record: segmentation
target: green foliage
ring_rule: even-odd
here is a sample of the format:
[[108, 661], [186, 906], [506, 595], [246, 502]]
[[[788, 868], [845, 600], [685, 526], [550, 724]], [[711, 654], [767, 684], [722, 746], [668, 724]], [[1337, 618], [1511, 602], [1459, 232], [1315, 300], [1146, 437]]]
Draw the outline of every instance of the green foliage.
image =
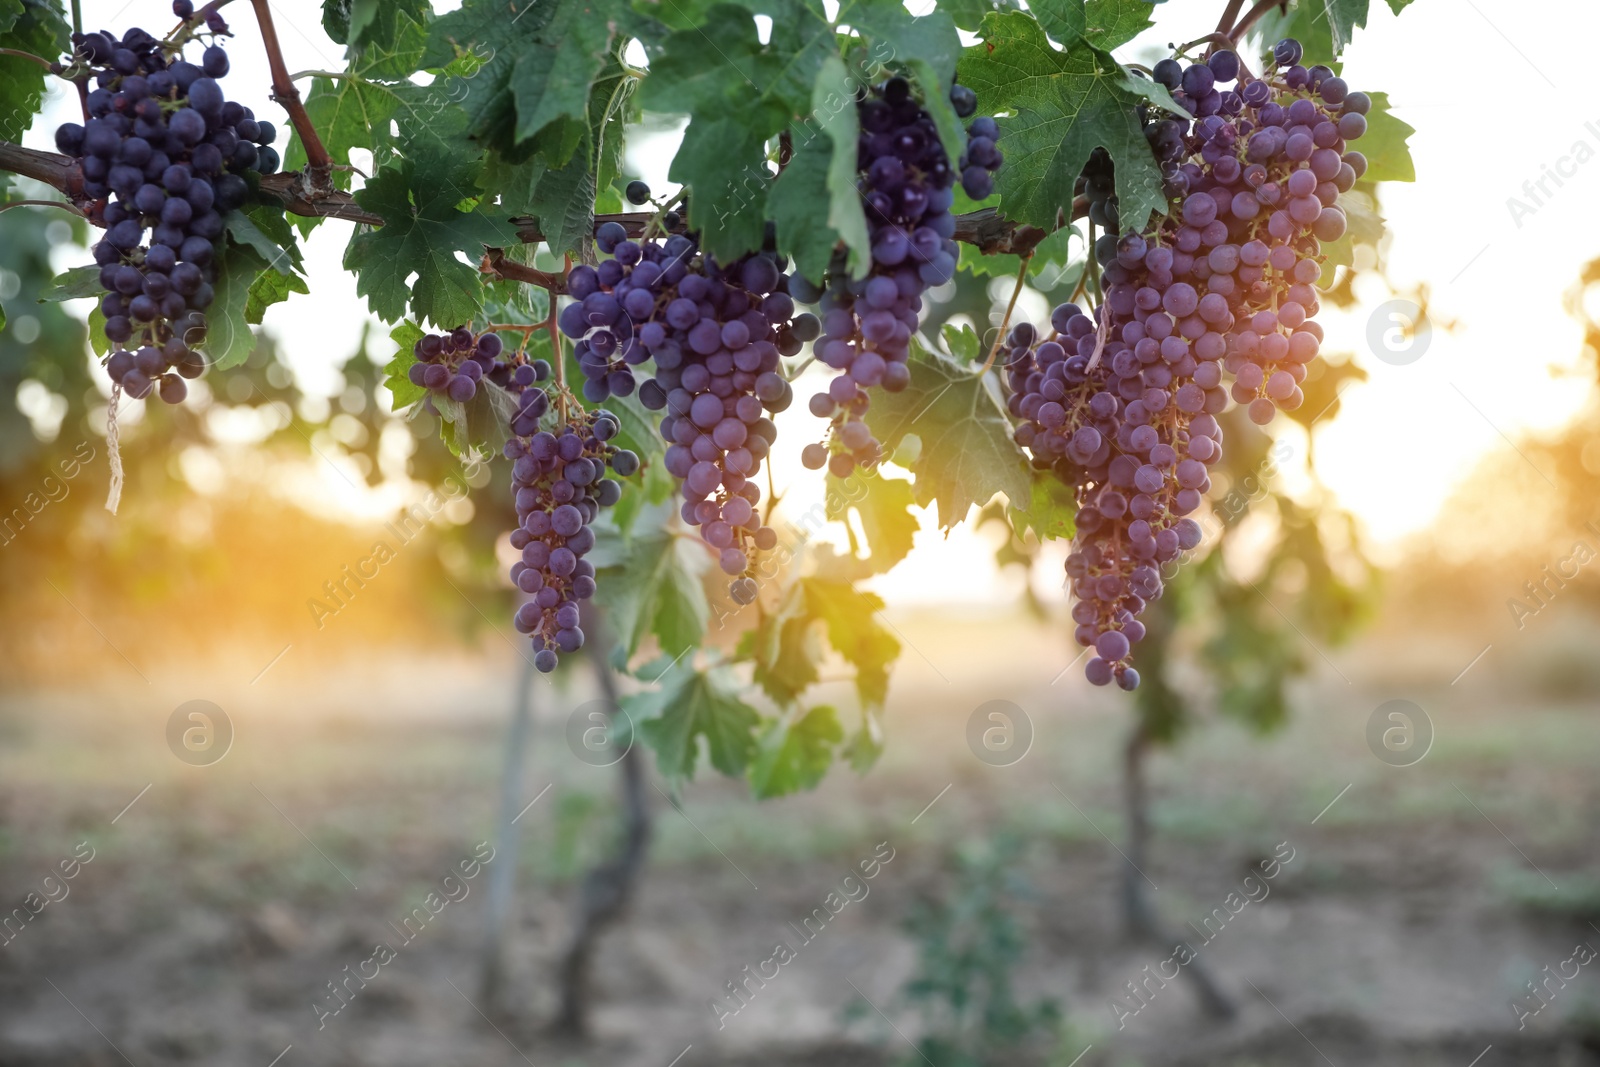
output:
[[1165, 211], [1161, 174], [1143, 134], [1136, 108], [1142, 103], [1177, 111], [1166, 90], [1148, 79], [1139, 78], [1086, 40], [1078, 40], [1064, 50], [1053, 47], [1037, 21], [1024, 13], [995, 13], [986, 17], [980, 30], [981, 42], [966, 51], [960, 66], [960, 80], [977, 92], [981, 108], [1011, 113], [999, 121], [1007, 157], [996, 182], [1009, 218], [1052, 231], [1061, 211], [1070, 219], [1075, 179], [1095, 148], [1104, 146], [1116, 165], [1116, 189], [1124, 227], [1141, 228], [1151, 213]]
[[[0, 0], [0, 39], [6, 47], [48, 59], [53, 59], [70, 52], [69, 27], [61, 0]], [[0, 55], [0, 140], [19, 141], [42, 103], [47, 75], [41, 66], [20, 56]]]
[[623, 705], [637, 725], [642, 737], [656, 753], [660, 772], [669, 779], [693, 778], [700, 756], [702, 738], [709, 764], [724, 775], [739, 776], [744, 772], [757, 748], [754, 732], [761, 716], [739, 698], [737, 685], [722, 671], [678, 670], [662, 690], [623, 697]]
[[597, 567], [598, 601], [613, 622], [621, 648], [631, 657], [653, 635], [662, 650], [674, 656], [701, 645], [710, 611], [701, 579], [707, 565], [706, 551], [667, 525], [672, 509], [668, 506], [650, 507], [637, 532], [628, 538], [613, 526], [603, 522], [596, 525], [597, 543], [589, 558]]
[[[992, 375], [975, 373], [956, 359], [913, 342], [910, 384], [903, 392], [875, 397], [867, 418], [877, 437], [891, 452], [907, 433], [916, 433], [923, 442], [922, 453], [912, 468], [917, 503], [924, 505], [937, 502], [940, 526], [947, 530], [964, 520], [972, 506], [981, 506], [999, 492], [1014, 502], [1032, 499], [1028, 461], [1011, 436], [1011, 425]], [[976, 358], [976, 336], [969, 333], [972, 345], [965, 349], [970, 358]]]
[[759, 740], [757, 756], [749, 768], [749, 781], [754, 795], [764, 799], [814, 788], [825, 775], [834, 758], [834, 750], [845, 737], [833, 707], [821, 706], [809, 711], [795, 720], [782, 719], [771, 722]]
[[[905, 480], [888, 478], [876, 473], [859, 472], [850, 478], [830, 485], [826, 498], [826, 515], [831, 520], [845, 522], [853, 555], [859, 558], [864, 548], [871, 554], [863, 563], [864, 574], [886, 573], [909, 554], [920, 523], [910, 509], [915, 503], [913, 484]], [[865, 541], [857, 535], [856, 528], [848, 523], [849, 513], [854, 513]]]
[[819, 681], [823, 634], [837, 654], [855, 667], [857, 692], [864, 705], [881, 706], [887, 694], [889, 664], [899, 656], [900, 643], [873, 618], [884, 603], [874, 594], [857, 589], [852, 582], [836, 577], [813, 576], [799, 579], [787, 589], [777, 608], [741, 640], [739, 656], [754, 663], [754, 681], [779, 705], [792, 705], [808, 687]]
[[[501, 213], [489, 206], [460, 206], [474, 197], [477, 168], [473, 160], [441, 152], [425, 151], [381, 169], [356, 197], [358, 204], [386, 220], [382, 227], [357, 228], [344, 256], [344, 267], [356, 271], [358, 292], [367, 298], [375, 314], [390, 322], [405, 317], [408, 304], [413, 313], [445, 330], [473, 320], [484, 298], [479, 271], [454, 257], [459, 250], [475, 261], [485, 245], [514, 244], [519, 238]], [[408, 287], [405, 279], [414, 272], [418, 278]]]
[[905, 929], [917, 943], [917, 966], [901, 990], [901, 999], [919, 1010], [925, 1019], [924, 1034], [917, 1043], [917, 1056], [902, 1062], [931, 1064], [935, 1067], [979, 1067], [983, 1064], [1013, 1062], [1031, 1046], [1051, 1044], [1060, 1020], [1060, 1009], [1052, 999], [1042, 999], [1031, 1005], [1020, 1001], [1012, 977], [1025, 958], [1028, 942], [1017, 916], [1020, 904], [1031, 895], [1018, 870], [1023, 850], [1017, 838], [1007, 834], [989, 846], [969, 848], [956, 856], [951, 876], [955, 884], [942, 896], [920, 901], [905, 921]]

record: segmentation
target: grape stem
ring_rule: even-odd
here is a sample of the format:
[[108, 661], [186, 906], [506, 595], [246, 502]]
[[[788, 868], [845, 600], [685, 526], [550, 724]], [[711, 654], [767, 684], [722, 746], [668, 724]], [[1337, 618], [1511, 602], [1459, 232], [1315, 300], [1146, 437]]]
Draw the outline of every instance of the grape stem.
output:
[[507, 258], [502, 248], [487, 248], [480, 268], [480, 272], [495, 275], [503, 279], [519, 281], [535, 285], [548, 291], [553, 299], [556, 295], [566, 293], [565, 273], [546, 272]]
[[22, 50], [7, 48], [0, 48], [0, 55], [6, 55], [24, 59], [39, 65], [50, 73], [59, 73], [54, 63], [42, 57]]
[[1226, 33], [1231, 42], [1236, 45], [1253, 26], [1263, 17], [1273, 9], [1284, 6], [1287, 0], [1260, 0]]
[[1000, 347], [1008, 331], [1010, 319], [1021, 291], [1024, 286], [1027, 272], [1032, 256], [1031, 252], [1022, 258], [1013, 290], [997, 334], [988, 354], [986, 361], [977, 373], [981, 376], [993, 365]]
[[51, 207], [63, 209], [81, 217], [87, 217], [81, 209], [73, 204], [62, 201], [35, 199], [26, 199], [6, 203], [0, 206], [0, 212], [23, 206]]
[[308, 169], [313, 190], [327, 191], [333, 162], [321, 141], [295, 87], [285, 64], [272, 16], [269, 0], [252, 0], [268, 61], [272, 79], [273, 98], [284, 108], [301, 140], [308, 162]]
[[1231, 29], [1243, 6], [1244, 0], [1229, 0], [1218, 23], [1216, 33], [1227, 34]]

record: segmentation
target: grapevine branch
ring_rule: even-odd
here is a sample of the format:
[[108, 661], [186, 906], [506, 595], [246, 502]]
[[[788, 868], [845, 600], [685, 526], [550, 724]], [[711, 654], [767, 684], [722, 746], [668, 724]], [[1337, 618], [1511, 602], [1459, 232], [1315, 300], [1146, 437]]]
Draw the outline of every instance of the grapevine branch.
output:
[[[261, 178], [260, 193], [279, 201], [288, 212], [305, 217], [334, 218], [363, 225], [382, 226], [384, 217], [363, 208], [350, 194], [336, 190], [323, 191], [309, 186], [301, 173], [277, 173]], [[36, 150], [0, 140], [0, 169], [38, 180], [60, 191], [99, 225], [92, 201], [84, 197], [81, 167], [70, 156]], [[954, 238], [987, 254], [1029, 255], [1051, 231], [1005, 219], [994, 208], [983, 208], [957, 217]], [[507, 260], [501, 252], [499, 258], [487, 260], [501, 276], [531, 282], [559, 294], [565, 292], [564, 278]], [[659, 230], [660, 221], [655, 213], [646, 211], [596, 215], [594, 228], [613, 222], [620, 224], [630, 238], [643, 238], [654, 219]], [[541, 243], [546, 240], [537, 218], [521, 216], [509, 220], [524, 243]], [[1087, 199], [1081, 196], [1074, 200], [1069, 218], [1060, 220], [1060, 226], [1087, 215]], [[309, 157], [314, 159], [313, 149], [328, 157], [313, 133], [303, 138]], [[687, 228], [681, 221], [676, 229], [683, 233]], [[532, 270], [538, 277], [517, 274]], [[296, 103], [302, 117], [305, 110]]]
[[1259, 20], [1275, 8], [1283, 7], [1287, 0], [1258, 0], [1260, 1], [1244, 14], [1228, 33], [1230, 40], [1237, 44]]
[[1243, 0], [1229, 0], [1222, 16], [1219, 21], [1216, 32], [1224, 34], [1228, 33], [1232, 28], [1234, 21], [1243, 7]]
[[308, 160], [311, 179], [319, 186], [325, 186], [333, 162], [321, 141], [295, 87], [284, 61], [272, 17], [269, 0], [252, 0], [272, 76], [273, 97], [287, 112], [291, 122], [301, 139]]

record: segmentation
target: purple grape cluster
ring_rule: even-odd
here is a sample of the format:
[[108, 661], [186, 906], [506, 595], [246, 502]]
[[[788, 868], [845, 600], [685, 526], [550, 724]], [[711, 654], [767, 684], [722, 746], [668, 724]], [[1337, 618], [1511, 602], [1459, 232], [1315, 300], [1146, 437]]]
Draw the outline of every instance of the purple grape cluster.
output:
[[[1163, 588], [1162, 570], [1200, 542], [1201, 530], [1192, 518], [1210, 486], [1208, 470], [1223, 454], [1217, 416], [1233, 402], [1246, 405], [1251, 420], [1264, 426], [1279, 408], [1294, 410], [1304, 401], [1300, 386], [1322, 341], [1314, 283], [1321, 273], [1321, 243], [1341, 237], [1347, 224], [1336, 203], [1365, 170], [1365, 159], [1347, 146], [1364, 132], [1369, 98], [1352, 91], [1326, 67], [1300, 68], [1301, 46], [1289, 39], [1274, 49], [1275, 66], [1261, 79], [1249, 79], [1232, 52], [1218, 52], [1201, 65], [1163, 61], [1153, 73], [1196, 118], [1180, 134], [1183, 160], [1167, 177], [1178, 201], [1172, 214], [1156, 217], [1143, 233], [1111, 234], [1109, 252], [1100, 249], [1105, 300], [1091, 315], [1069, 303], [1055, 309], [1048, 336], [1023, 323], [1010, 332], [1007, 373], [1017, 441], [1032, 453], [1033, 463], [1075, 487], [1079, 506], [1075, 544], [1066, 565], [1073, 589], [1077, 641], [1097, 652], [1085, 669], [1090, 682], [1134, 689], [1140, 679], [1128, 656], [1145, 631], [1138, 614]], [[1175, 134], [1163, 126], [1150, 140], [1159, 153]], [[1244, 76], [1237, 90], [1221, 86]]]
[[[1003, 160], [1003, 154], [997, 144], [1000, 135], [998, 125], [992, 117], [985, 116], [975, 119], [967, 128], [968, 137], [965, 151], [960, 158], [957, 165], [963, 190], [970, 199], [977, 201], [985, 199], [993, 193], [993, 179]], [[977, 96], [968, 88], [958, 84], [951, 87], [950, 100], [958, 116], [964, 119], [972, 116], [977, 110]]]
[[[576, 410], [553, 432], [537, 430], [510, 438], [503, 451], [511, 461], [518, 525], [511, 535], [511, 545], [522, 554], [509, 573], [514, 584], [531, 598], [518, 607], [513, 622], [518, 632], [529, 635], [535, 650], [534, 666], [544, 674], [558, 666], [559, 654], [576, 652], [584, 644], [579, 602], [595, 595], [595, 566], [583, 558], [596, 542], [591, 525], [602, 507], [614, 505], [621, 497], [621, 483], [603, 476], [608, 467], [621, 477], [630, 476], [640, 468], [637, 454], [610, 444], [621, 424], [610, 412]], [[536, 395], [548, 399], [544, 390], [529, 386], [522, 395]], [[531, 365], [520, 364], [517, 373]]]
[[744, 604], [755, 598], [756, 584], [750, 573], [755, 553], [775, 547], [777, 532], [764, 525], [757, 507], [762, 495], [755, 479], [777, 435], [769, 414], [783, 411], [792, 403], [792, 389], [780, 372], [781, 356], [796, 354], [805, 340], [816, 335], [817, 318], [797, 311], [779, 259], [767, 253], [752, 254], [725, 266], [700, 253], [693, 239], [682, 235], [632, 242], [618, 223], [606, 223], [596, 232], [597, 247], [611, 257], [594, 266], [578, 266], [567, 274], [568, 295], [576, 301], [559, 312], [560, 329], [574, 339], [585, 378], [584, 395], [591, 399], [633, 392], [636, 366], [652, 360], [654, 375], [637, 385], [641, 403], [651, 410], [666, 410], [659, 429], [668, 444], [663, 465], [682, 482], [682, 516], [718, 554], [720, 568], [733, 578], [729, 593]]
[[270, 174], [279, 164], [273, 124], [256, 120], [249, 108], [225, 100], [218, 82], [230, 69], [226, 53], [216, 43], [206, 47], [199, 66], [183, 60], [181, 52], [137, 28], [118, 38], [108, 33], [74, 34], [75, 57], [92, 69], [95, 88], [87, 94], [87, 123], [66, 122], [56, 130], [56, 147], [79, 160], [87, 198], [104, 202], [97, 210], [108, 231], [93, 249], [105, 295], [101, 302], [106, 337], [117, 346], [106, 365], [109, 374], [132, 397], [143, 398], [155, 390], [167, 403], [180, 403], [188, 392], [184, 381], [201, 375], [206, 360], [195, 348], [205, 341], [205, 310], [213, 302], [217, 247], [224, 231], [224, 215], [245, 203], [251, 188], [247, 173]]
[[[843, 372], [808, 402], [813, 415], [830, 420], [829, 442], [808, 444], [801, 455], [805, 466], [846, 477], [858, 466], [871, 468], [881, 457], [881, 448], [863, 419], [870, 403], [867, 390], [877, 385], [892, 393], [905, 389], [911, 378], [907, 361], [911, 339], [918, 327], [923, 291], [953, 279], [959, 255], [954, 238], [956, 219], [951, 213], [958, 170], [951, 166], [933, 119], [914, 95], [910, 83], [898, 76], [872, 88], [859, 102], [858, 187], [865, 201], [871, 244], [871, 268], [865, 278], [852, 278], [843, 255], [836, 255], [821, 288], [796, 278], [790, 289], [801, 302], [817, 304], [823, 320], [813, 349], [820, 363]], [[995, 120], [983, 117], [972, 122], [959, 176], [968, 194], [978, 199], [992, 192], [992, 173], [1001, 163]], [[971, 90], [955, 85], [950, 99], [963, 118], [977, 108]]]
[[[483, 378], [499, 376], [503, 387], [510, 387], [512, 373], [527, 379], [521, 384], [530, 386], [548, 375], [549, 367], [544, 361], [516, 366], [500, 358], [505, 351], [501, 338], [494, 332], [475, 333], [466, 326], [441, 334], [428, 334], [415, 343], [413, 350], [416, 361], [408, 370], [409, 380], [415, 385], [427, 388], [435, 395], [462, 403], [473, 400]], [[544, 373], [540, 376], [535, 366], [542, 366]]]

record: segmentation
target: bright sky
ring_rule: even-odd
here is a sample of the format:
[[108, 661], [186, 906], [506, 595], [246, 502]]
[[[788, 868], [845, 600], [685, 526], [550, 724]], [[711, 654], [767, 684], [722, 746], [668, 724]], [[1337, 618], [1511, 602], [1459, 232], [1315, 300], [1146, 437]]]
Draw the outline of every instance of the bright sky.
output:
[[[1382, 362], [1368, 341], [1370, 321], [1388, 294], [1368, 291], [1352, 314], [1324, 313], [1331, 349], [1353, 351], [1372, 379], [1347, 391], [1341, 413], [1316, 428], [1318, 461], [1325, 479], [1364, 523], [1373, 542], [1388, 553], [1426, 527], [1447, 495], [1504, 436], [1555, 427], [1569, 420], [1587, 395], [1588, 383], [1552, 374], [1577, 363], [1582, 334], [1561, 303], [1585, 261], [1600, 254], [1600, 214], [1592, 209], [1600, 183], [1600, 109], [1580, 87], [1600, 28], [1600, 7], [1565, 0], [1533, 0], [1510, 7], [1473, 0], [1418, 0], [1398, 20], [1381, 0], [1373, 0], [1371, 22], [1348, 49], [1345, 77], [1354, 88], [1388, 91], [1397, 113], [1418, 129], [1411, 141], [1419, 182], [1383, 188], [1391, 235], [1390, 274], [1402, 288], [1425, 284], [1432, 293], [1431, 317], [1454, 328], [1433, 330], [1423, 357], [1403, 366]], [[349, 227], [332, 221], [321, 226], [306, 247], [311, 293], [269, 310], [266, 321], [307, 388], [333, 392], [338, 383], [332, 368], [356, 346], [367, 309], [340, 263]], [[915, 553], [880, 586], [891, 602], [993, 600], [997, 578], [986, 539], [963, 527], [947, 540], [926, 530]], [[776, 474], [799, 513], [821, 499], [823, 477], [798, 466], [799, 446], [817, 432], [802, 403], [812, 388], [796, 383], [802, 400], [783, 419]], [[275, 6], [289, 69], [340, 69], [340, 49], [325, 38], [308, 2]], [[230, 8], [240, 32], [227, 89], [262, 114], [282, 119], [267, 97], [268, 76], [246, 8]], [[1210, 29], [1221, 3], [1160, 5], [1156, 39], [1188, 40]], [[171, 19], [164, 1], [83, 0], [87, 24], [123, 27], [124, 11], [159, 12], [147, 28], [164, 31]], [[657, 136], [633, 145], [629, 164], [660, 190], [676, 138]], [[74, 102], [60, 92], [25, 142], [49, 149], [54, 125], [72, 116]], [[328, 505], [364, 509], [340, 476], [330, 471], [308, 488]], [[1560, 188], [1549, 178], [1537, 205], [1522, 188], [1545, 173], [1566, 170]], [[1531, 211], [1515, 219], [1506, 202], [1519, 197]], [[62, 267], [79, 261], [64, 251]]]

